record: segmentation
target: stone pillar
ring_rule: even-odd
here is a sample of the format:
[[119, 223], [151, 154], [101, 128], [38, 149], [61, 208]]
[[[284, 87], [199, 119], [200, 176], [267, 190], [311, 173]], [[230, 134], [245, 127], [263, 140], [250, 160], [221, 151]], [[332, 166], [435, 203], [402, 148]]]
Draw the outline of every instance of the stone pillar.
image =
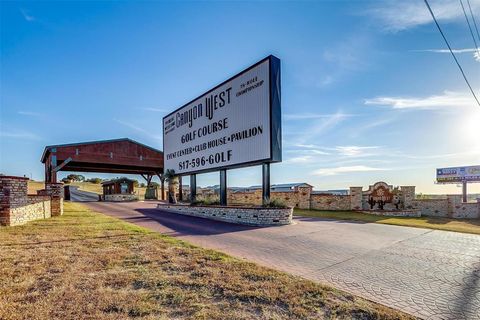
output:
[[298, 207], [301, 209], [310, 209], [310, 203], [311, 197], [312, 187], [299, 187], [297, 193], [298, 191], [298, 198], [299, 202], [298, 203]]
[[462, 204], [462, 195], [447, 195], [447, 203], [448, 201], [447, 208], [447, 213], [448, 217], [452, 218], [454, 217], [458, 207]]
[[18, 208], [26, 207], [28, 204], [27, 192], [28, 194], [28, 178], [9, 176], [0, 176], [0, 225], [10, 226], [13, 225], [21, 224], [22, 217], [17, 217]]
[[400, 186], [401, 194], [401, 200], [405, 209], [412, 209], [413, 207], [413, 203], [415, 199], [415, 186]]
[[63, 183], [46, 183], [46, 192], [51, 198], [51, 216], [59, 216], [63, 215], [63, 202], [64, 194]]
[[362, 200], [363, 196], [362, 187], [350, 187], [350, 209], [353, 210], [362, 210], [363, 206], [362, 205]]

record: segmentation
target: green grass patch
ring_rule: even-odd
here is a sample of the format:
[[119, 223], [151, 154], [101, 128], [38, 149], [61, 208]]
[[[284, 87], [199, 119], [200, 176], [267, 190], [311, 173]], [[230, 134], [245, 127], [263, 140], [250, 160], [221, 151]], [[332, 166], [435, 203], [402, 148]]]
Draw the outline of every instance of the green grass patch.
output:
[[417, 218], [411, 217], [386, 217], [351, 211], [324, 211], [316, 210], [294, 209], [294, 215], [301, 216], [325, 218], [343, 220], [350, 220], [364, 222], [385, 224], [403, 226], [415, 227], [458, 232], [477, 234], [480, 234], [480, 219], [454, 219], [435, 217], [421, 217]]

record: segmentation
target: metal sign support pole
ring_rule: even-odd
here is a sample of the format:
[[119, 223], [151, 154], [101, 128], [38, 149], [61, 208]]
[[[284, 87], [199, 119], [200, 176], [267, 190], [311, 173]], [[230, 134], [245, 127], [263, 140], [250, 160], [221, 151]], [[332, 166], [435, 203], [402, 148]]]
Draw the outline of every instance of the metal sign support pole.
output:
[[227, 205], [227, 173], [226, 169], [222, 169], [221, 171], [220, 169], [220, 205], [225, 206]]
[[182, 176], [178, 176], [179, 184], [179, 194], [178, 199], [179, 201], [183, 201], [183, 191], [182, 180]]
[[194, 203], [196, 200], [196, 193], [197, 189], [196, 180], [196, 174], [191, 174], [190, 177], [190, 199], [191, 203]]
[[464, 203], [467, 202], [467, 182], [465, 181], [463, 182], [462, 183], [462, 200]]
[[268, 163], [263, 163], [262, 166], [262, 201], [264, 205], [268, 204], [270, 200], [270, 164]]

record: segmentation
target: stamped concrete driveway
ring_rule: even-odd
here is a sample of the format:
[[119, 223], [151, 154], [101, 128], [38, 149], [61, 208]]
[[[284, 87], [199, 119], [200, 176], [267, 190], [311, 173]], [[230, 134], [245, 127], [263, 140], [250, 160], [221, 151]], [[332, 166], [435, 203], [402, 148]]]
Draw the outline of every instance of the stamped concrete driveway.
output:
[[256, 228], [178, 215], [156, 209], [155, 202], [110, 203], [86, 203], [92, 209], [165, 234], [181, 238], [197, 245], [222, 251], [231, 255], [254, 261], [260, 264], [327, 284], [426, 319], [480, 319], [480, 236], [442, 231], [367, 223], [361, 223], [313, 218], [295, 218], [295, 224], [289, 226]]

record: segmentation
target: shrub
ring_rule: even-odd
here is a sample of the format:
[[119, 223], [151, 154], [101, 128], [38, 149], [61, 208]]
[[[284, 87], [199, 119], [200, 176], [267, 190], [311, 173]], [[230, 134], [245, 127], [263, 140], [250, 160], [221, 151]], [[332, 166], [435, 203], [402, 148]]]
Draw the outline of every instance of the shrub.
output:
[[263, 207], [274, 208], [288, 208], [288, 207], [283, 200], [277, 199], [270, 199], [270, 201], [262, 205]]
[[220, 200], [218, 196], [207, 196], [205, 197], [197, 197], [197, 199], [190, 205], [220, 205]]
[[91, 178], [84, 181], [92, 183], [96, 184], [100, 184], [103, 180], [100, 178]]

